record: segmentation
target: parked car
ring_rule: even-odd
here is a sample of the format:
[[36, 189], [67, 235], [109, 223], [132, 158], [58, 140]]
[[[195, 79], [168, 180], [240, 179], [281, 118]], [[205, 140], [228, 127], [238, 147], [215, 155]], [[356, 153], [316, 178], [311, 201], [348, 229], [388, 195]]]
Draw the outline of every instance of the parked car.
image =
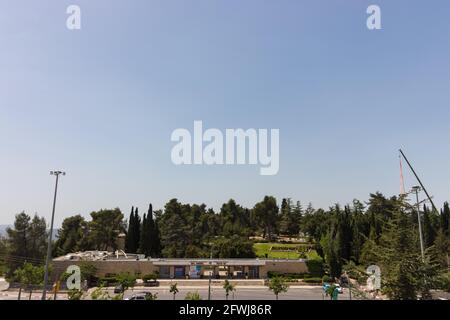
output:
[[124, 292], [124, 288], [122, 284], [120, 284], [114, 288], [114, 293], [116, 294], [120, 294]]
[[146, 294], [144, 293], [140, 294], [135, 294], [131, 296], [124, 299], [125, 300], [146, 300]]
[[145, 282], [145, 286], [154, 287], [158, 287], [159, 285], [159, 281], [158, 281], [155, 279], [150, 279], [152, 280], [147, 280], [149, 281]]

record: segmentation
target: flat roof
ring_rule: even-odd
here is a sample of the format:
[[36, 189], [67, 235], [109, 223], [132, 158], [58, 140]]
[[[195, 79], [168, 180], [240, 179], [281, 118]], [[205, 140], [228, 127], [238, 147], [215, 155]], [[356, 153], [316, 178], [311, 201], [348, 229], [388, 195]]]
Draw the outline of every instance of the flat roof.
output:
[[261, 266], [266, 264], [266, 261], [262, 260], [254, 259], [152, 259], [153, 265], [170, 266], [177, 266], [175, 265], [184, 266], [194, 265], [217, 266], [223, 265], [232, 266], [240, 265], [251, 266]]
[[247, 258], [231, 258], [227, 259], [221, 258], [213, 259], [203, 258], [142, 258], [135, 254], [127, 254], [127, 258], [123, 255], [118, 256], [112, 253], [89, 251], [87, 252], [82, 252], [72, 253], [62, 256], [54, 258], [53, 261], [70, 261], [113, 262], [113, 261], [120, 262], [128, 261], [133, 262], [139, 261], [144, 262], [151, 262], [155, 265], [166, 266], [168, 265], [173, 266], [180, 265], [178, 266], [199, 265], [225, 265], [234, 266], [238, 265], [257, 266], [261, 266], [273, 262], [306, 262], [308, 259], [285, 259]]

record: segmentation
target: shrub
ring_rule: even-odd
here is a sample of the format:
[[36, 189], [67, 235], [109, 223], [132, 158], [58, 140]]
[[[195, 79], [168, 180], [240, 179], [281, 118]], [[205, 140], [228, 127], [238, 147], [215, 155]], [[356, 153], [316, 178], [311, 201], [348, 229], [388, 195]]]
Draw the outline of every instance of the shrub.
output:
[[325, 282], [332, 282], [332, 278], [330, 276], [326, 275], [325, 274], [322, 278], [322, 281]]
[[291, 281], [299, 279], [302, 279], [308, 276], [304, 273], [282, 273], [274, 271], [268, 271], [267, 275], [269, 279], [271, 279], [277, 277], [282, 277], [286, 279], [286, 281]]
[[312, 260], [307, 260], [306, 263], [308, 268], [309, 274], [315, 277], [319, 277], [321, 278], [324, 274], [323, 260], [321, 259], [310, 259]]
[[98, 285], [101, 286], [113, 286], [117, 284], [117, 278], [115, 277], [103, 277], [98, 279]]
[[142, 277], [143, 282], [146, 283], [150, 282], [152, 280], [156, 280], [158, 276], [156, 275], [158, 274], [153, 273], [151, 274], [147, 274]]
[[145, 295], [145, 300], [157, 300], [158, 296], [157, 295], [159, 294], [155, 293], [153, 294], [150, 292]]
[[104, 291], [102, 286], [101, 288], [101, 286], [92, 291], [91, 295], [91, 299], [94, 300], [107, 300], [109, 299], [109, 295], [108, 292]]
[[310, 278], [306, 278], [302, 281], [305, 283], [314, 284], [321, 284], [322, 282], [322, 278], [316, 277], [312, 277]]
[[116, 276], [116, 279], [117, 283], [123, 286], [124, 290], [126, 290], [131, 287], [135, 287], [134, 286], [136, 283], [136, 276], [129, 273], [120, 273], [120, 274]]
[[185, 300], [202, 300], [201, 297], [198, 292], [188, 292], [185, 297]]
[[124, 293], [120, 293], [115, 295], [110, 299], [113, 300], [123, 300], [124, 296]]
[[68, 292], [68, 300], [81, 300], [82, 296], [83, 296], [83, 292], [81, 290], [73, 289], [69, 291]]

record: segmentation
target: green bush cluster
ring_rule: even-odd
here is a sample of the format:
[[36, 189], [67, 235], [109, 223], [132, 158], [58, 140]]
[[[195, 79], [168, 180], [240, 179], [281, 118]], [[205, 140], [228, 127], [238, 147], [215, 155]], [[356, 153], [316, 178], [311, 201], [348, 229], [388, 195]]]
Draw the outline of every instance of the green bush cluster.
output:
[[305, 283], [312, 284], [321, 284], [322, 282], [322, 278], [316, 277], [309, 277], [311, 278], [307, 278], [303, 279], [304, 284]]
[[159, 276], [155, 273], [151, 273], [153, 274], [147, 274], [142, 277], [143, 282], [146, 283], [151, 282], [149, 281], [156, 280], [158, 277]]
[[309, 274], [315, 277], [317, 277], [322, 278], [324, 274], [324, 264], [322, 259], [318, 258], [316, 259], [311, 259], [306, 261], [307, 266], [308, 268]]

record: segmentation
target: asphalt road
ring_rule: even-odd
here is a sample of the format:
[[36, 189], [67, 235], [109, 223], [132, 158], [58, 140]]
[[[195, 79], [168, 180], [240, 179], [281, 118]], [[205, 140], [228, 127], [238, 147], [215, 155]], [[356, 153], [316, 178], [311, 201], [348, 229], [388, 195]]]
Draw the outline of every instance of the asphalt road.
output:
[[[279, 300], [321, 300], [323, 299], [321, 287], [313, 286], [306, 287], [293, 287], [289, 288], [288, 292], [279, 294]], [[272, 291], [269, 291], [267, 287], [237, 287], [234, 293], [234, 299], [239, 300], [274, 300], [275, 296]], [[160, 300], [169, 300], [173, 299], [173, 295], [169, 292], [169, 288], [150, 288], [140, 289], [138, 288], [133, 290], [129, 290], [124, 294], [125, 298], [137, 293], [148, 292], [157, 293]], [[188, 292], [198, 292], [204, 301], [208, 296], [208, 287], [178, 287], [179, 291], [175, 298], [182, 301]], [[220, 287], [212, 287], [211, 294], [211, 300], [226, 300], [224, 289]], [[339, 295], [339, 300], [345, 300], [349, 299], [348, 295], [348, 291], [345, 290], [344, 293]], [[230, 292], [229, 300], [233, 300], [233, 294]], [[110, 295], [113, 295], [113, 291], [109, 290]]]

